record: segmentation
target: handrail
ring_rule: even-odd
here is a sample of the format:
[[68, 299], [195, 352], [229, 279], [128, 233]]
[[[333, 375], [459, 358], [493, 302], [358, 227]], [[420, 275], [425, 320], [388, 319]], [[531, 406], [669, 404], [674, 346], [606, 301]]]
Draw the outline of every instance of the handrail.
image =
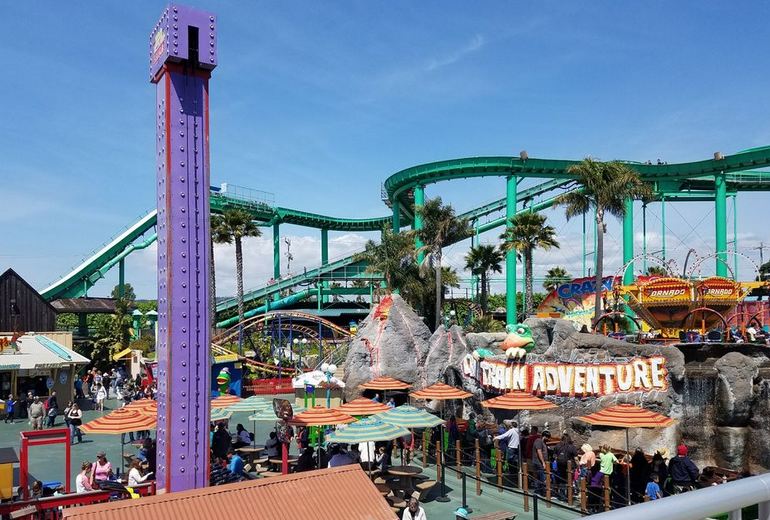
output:
[[739, 511], [744, 507], [759, 504], [759, 519], [770, 519], [770, 473], [761, 475], [750, 477], [673, 496], [595, 515], [596, 520], [629, 520], [659, 518], [670, 520], [698, 520], [714, 515]]

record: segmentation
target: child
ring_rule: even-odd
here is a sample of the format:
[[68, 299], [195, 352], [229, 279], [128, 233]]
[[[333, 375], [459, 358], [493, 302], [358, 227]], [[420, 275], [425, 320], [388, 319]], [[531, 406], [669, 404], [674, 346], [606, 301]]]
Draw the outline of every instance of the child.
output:
[[651, 473], [650, 478], [650, 482], [648, 482], [645, 493], [647, 498], [648, 496], [650, 500], [656, 500], [662, 497], [660, 488], [658, 482], [659, 478], [656, 473]]

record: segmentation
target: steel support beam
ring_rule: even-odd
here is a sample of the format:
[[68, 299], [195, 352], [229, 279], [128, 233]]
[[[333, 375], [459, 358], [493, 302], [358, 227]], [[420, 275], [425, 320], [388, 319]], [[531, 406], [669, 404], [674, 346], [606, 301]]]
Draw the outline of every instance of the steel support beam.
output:
[[715, 233], [716, 241], [715, 246], [717, 254], [716, 263], [716, 276], [727, 276], [726, 252], [727, 250], [727, 238], [726, 211], [727, 189], [724, 172], [715, 175], [714, 179], [715, 183]]
[[[419, 185], [414, 188], [414, 195], [415, 213], [413, 221], [413, 227], [416, 232], [415, 241], [415, 247], [418, 251], [423, 246], [423, 242], [419, 237], [419, 233], [423, 228], [424, 222], [423, 217], [420, 212], [424, 205], [424, 186]], [[417, 258], [418, 263], [422, 263], [425, 255], [424, 252], [419, 252]]]
[[[625, 211], [623, 221], [623, 265], [633, 259], [634, 255], [634, 236], [633, 221], [634, 217], [633, 212], [633, 200], [628, 198], [625, 202]], [[623, 284], [628, 285], [632, 284], [634, 279], [634, 267], [633, 263], [626, 269], [623, 280]]]
[[278, 222], [274, 222], [273, 225], [273, 276], [275, 280], [279, 280], [281, 276], [280, 265], [280, 225]]
[[[506, 319], [507, 323], [512, 324], [517, 322], [517, 318], [516, 305], [517, 301], [516, 264], [516, 251], [513, 248], [506, 253]], [[509, 175], [506, 179], [506, 228], [512, 227], [511, 219], [515, 216], [517, 203], [517, 177]]]
[[[321, 229], [321, 266], [328, 264], [328, 229]], [[323, 281], [322, 284], [323, 289], [328, 289], [329, 285], [328, 281]], [[323, 295], [322, 299], [322, 303], [328, 303], [328, 296]]]
[[392, 228], [394, 232], [398, 233], [401, 227], [400, 218], [400, 202], [398, 199], [394, 199], [392, 203], [392, 209], [393, 213], [392, 218]]
[[118, 283], [118, 298], [122, 298], [125, 294], [125, 260], [121, 259], [119, 262], [118, 269], [119, 278]]

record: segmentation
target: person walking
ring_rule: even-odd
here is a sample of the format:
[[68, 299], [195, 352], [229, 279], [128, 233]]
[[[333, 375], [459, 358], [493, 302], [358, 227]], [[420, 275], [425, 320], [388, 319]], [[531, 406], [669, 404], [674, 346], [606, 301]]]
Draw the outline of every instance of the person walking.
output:
[[7, 423], [9, 422], [13, 424], [14, 422], [15, 407], [16, 403], [12, 394], [10, 394], [5, 402], [5, 413], [4, 422]]
[[107, 396], [107, 392], [104, 386], [100, 382], [97, 386], [95, 397], [97, 409], [99, 411], [104, 411], [104, 402]]
[[505, 432], [494, 437], [493, 440], [498, 441], [500, 448], [504, 445], [506, 446], [505, 452], [510, 475], [514, 475], [518, 472], [519, 462], [520, 440], [520, 436], [517, 423], [513, 421]]
[[577, 450], [569, 434], [565, 432], [556, 448], [555, 447], [557, 473], [556, 477], [557, 489], [557, 495], [561, 500], [566, 501], [567, 497], [567, 486], [571, 485], [572, 476], [568, 471], [570, 462], [574, 465], [578, 455]]
[[49, 397], [46, 402], [47, 416], [47, 428], [53, 428], [55, 424], [55, 420], [58, 414], [58, 403], [55, 391], [52, 391]]
[[30, 424], [33, 430], [43, 430], [43, 422], [45, 415], [45, 408], [43, 402], [41, 402], [39, 396], [34, 396], [34, 397], [29, 407], [29, 412]]
[[677, 447], [677, 456], [673, 457], [669, 462], [668, 470], [673, 484], [675, 494], [694, 489], [699, 476], [699, 471], [697, 467], [688, 456], [688, 449], [686, 445], [682, 444]]
[[78, 443], [82, 443], [82, 434], [80, 427], [82, 424], [82, 412], [77, 403], [72, 403], [66, 416], [69, 424], [71, 441], [73, 445], [76, 435], [78, 439]]
[[535, 494], [543, 495], [545, 492], [545, 468], [549, 460], [546, 443], [550, 438], [550, 434], [547, 430], [542, 433], [542, 436], [538, 436], [535, 440], [532, 447], [532, 457], [531, 459], [536, 479], [534, 490]]

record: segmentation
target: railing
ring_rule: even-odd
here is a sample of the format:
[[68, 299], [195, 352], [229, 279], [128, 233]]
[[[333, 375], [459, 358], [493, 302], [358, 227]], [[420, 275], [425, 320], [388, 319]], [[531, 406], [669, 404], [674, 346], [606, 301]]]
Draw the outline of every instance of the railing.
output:
[[758, 520], [770, 520], [770, 473], [723, 484], [640, 504], [629, 508], [602, 513], [593, 517], [599, 520], [629, 520], [659, 518], [670, 520], [699, 520], [727, 512], [729, 520], [742, 520], [741, 508], [758, 505]]

